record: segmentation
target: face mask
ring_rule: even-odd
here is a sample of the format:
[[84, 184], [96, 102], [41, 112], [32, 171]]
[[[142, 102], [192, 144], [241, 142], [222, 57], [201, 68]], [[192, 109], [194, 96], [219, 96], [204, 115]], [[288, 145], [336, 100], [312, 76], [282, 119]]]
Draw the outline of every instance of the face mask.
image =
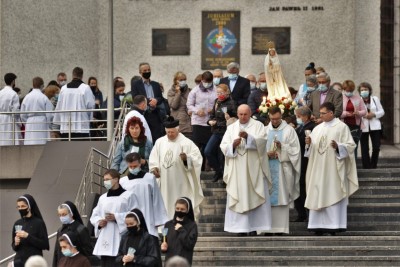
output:
[[119, 95], [119, 100], [122, 101], [124, 99], [125, 95]]
[[179, 87], [182, 88], [186, 87], [187, 83], [184, 79], [183, 81], [179, 81]]
[[69, 215], [65, 215], [67, 216], [61, 216], [60, 219], [61, 223], [64, 224], [69, 224], [73, 221], [72, 220]]
[[98, 86], [90, 86], [90, 87], [92, 91], [96, 91], [97, 87]]
[[353, 96], [353, 92], [345, 92], [344, 94], [348, 97], [352, 97]]
[[177, 218], [183, 219], [187, 214], [187, 213], [180, 211], [175, 211], [174, 218], [176, 218], [179, 217]]
[[129, 172], [134, 175], [136, 175], [142, 170], [140, 169], [142, 168], [138, 167], [134, 169], [129, 168]]
[[219, 85], [220, 83], [220, 78], [214, 78], [213, 81], [214, 85]]
[[218, 98], [219, 101], [224, 101], [226, 98], [226, 96], [224, 95], [219, 95]]
[[127, 228], [129, 232], [129, 233], [136, 234], [138, 231], [138, 226], [136, 225], [137, 226], [133, 226], [127, 227]]
[[256, 87], [256, 83], [252, 82], [250, 84], [250, 89], [255, 89]]
[[236, 80], [238, 76], [237, 74], [228, 74], [228, 79], [231, 80]]
[[315, 89], [315, 87], [307, 87], [307, 91], [310, 92], [314, 91]]
[[361, 91], [360, 94], [362, 98], [368, 98], [369, 94], [369, 91]]
[[108, 190], [110, 190], [112, 187], [112, 181], [110, 180], [106, 180], [108, 181], [104, 181], [104, 187]]
[[266, 89], [266, 83], [260, 83], [260, 90], [265, 91]]
[[28, 213], [28, 208], [24, 209], [20, 209], [18, 210], [21, 216], [22, 217], [23, 217], [27, 216], [29, 212]]
[[55, 94], [54, 97], [55, 100], [57, 101], [59, 97], [59, 94]]
[[149, 79], [151, 75], [151, 72], [146, 72], [142, 74], [142, 77], [145, 79]]
[[67, 81], [61, 81], [60, 83], [60, 87], [61, 87], [67, 84]]
[[73, 253], [68, 249], [64, 250], [62, 252], [64, 256], [68, 257], [72, 257]]
[[303, 125], [303, 120], [302, 122], [301, 118], [298, 118], [296, 119], [297, 125]]
[[318, 90], [322, 92], [326, 92], [328, 89], [328, 88], [325, 84], [321, 84], [318, 86]]
[[202, 82], [202, 86], [203, 84], [204, 88], [208, 88], [207, 89], [211, 87], [213, 84], [212, 83], [208, 83]]

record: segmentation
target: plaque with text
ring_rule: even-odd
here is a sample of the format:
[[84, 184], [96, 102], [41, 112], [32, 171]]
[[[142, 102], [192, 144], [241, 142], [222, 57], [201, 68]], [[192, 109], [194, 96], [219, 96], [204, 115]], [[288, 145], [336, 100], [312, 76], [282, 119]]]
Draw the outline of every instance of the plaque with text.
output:
[[240, 63], [240, 11], [202, 11], [202, 55], [201, 66], [203, 70], [219, 68], [226, 69], [227, 64], [234, 62]]
[[185, 55], [190, 55], [190, 29], [186, 28], [180, 29], [152, 29], [152, 56], [162, 56]]
[[275, 44], [275, 47], [278, 54], [290, 54], [290, 27], [259, 27], [255, 28], [252, 28], [252, 54], [258, 55], [261, 54], [265, 55], [267, 52], [267, 42], [272, 40]]

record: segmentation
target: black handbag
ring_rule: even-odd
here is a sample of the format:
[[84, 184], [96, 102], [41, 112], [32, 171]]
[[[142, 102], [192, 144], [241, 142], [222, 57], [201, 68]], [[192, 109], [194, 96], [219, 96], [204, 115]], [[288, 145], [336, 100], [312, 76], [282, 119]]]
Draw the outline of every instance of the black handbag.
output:
[[361, 126], [360, 128], [361, 124], [361, 119], [360, 121], [360, 125], [348, 125], [349, 128], [353, 139], [356, 144], [358, 143], [361, 137], [362, 133]]

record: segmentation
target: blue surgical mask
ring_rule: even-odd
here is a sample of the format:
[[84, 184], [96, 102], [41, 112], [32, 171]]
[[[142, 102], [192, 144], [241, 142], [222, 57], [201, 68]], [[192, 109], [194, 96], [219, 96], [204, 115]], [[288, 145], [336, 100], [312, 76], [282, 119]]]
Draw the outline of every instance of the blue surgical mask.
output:
[[344, 94], [348, 97], [352, 97], [353, 96], [353, 92], [344, 92]]
[[57, 101], [59, 97], [59, 94], [55, 94], [54, 97], [55, 100]]
[[179, 87], [182, 88], [184, 88], [185, 87], [187, 83], [186, 84], [186, 80], [183, 80], [178, 82], [179, 83]]
[[208, 83], [202, 82], [202, 84], [204, 87], [204, 88], [208, 89], [209, 88], [214, 84], [212, 83]]
[[362, 98], [368, 98], [369, 96], [369, 91], [361, 91], [360, 94]]
[[328, 89], [328, 88], [325, 84], [321, 84], [318, 86], [318, 90], [322, 92], [326, 92]]
[[125, 95], [119, 95], [119, 100], [122, 101], [124, 99]]
[[314, 87], [307, 87], [307, 91], [310, 92], [314, 91], [316, 88]]
[[260, 90], [265, 91], [267, 87], [265, 82], [261, 83], [260, 84]]
[[62, 252], [64, 256], [68, 257], [72, 257], [73, 255], [73, 253], [68, 249], [64, 250]]
[[134, 175], [136, 175], [142, 170], [140, 169], [142, 168], [138, 167], [134, 169], [129, 168], [129, 172]]
[[68, 215], [64, 216], [61, 216], [59, 217], [62, 224], [70, 224], [72, 222], [72, 218]]
[[228, 79], [231, 80], [236, 80], [238, 76], [237, 74], [230, 74], [232, 73], [228, 74]]
[[108, 181], [104, 181], [104, 187], [108, 190], [110, 190], [112, 187], [112, 181], [110, 180], [106, 180]]
[[255, 89], [256, 87], [256, 83], [252, 82], [250, 82], [250, 89]]
[[220, 78], [214, 78], [213, 81], [214, 85], [219, 85], [220, 83]]
[[301, 118], [298, 118], [296, 119], [297, 125], [303, 125], [303, 120], [302, 122]]

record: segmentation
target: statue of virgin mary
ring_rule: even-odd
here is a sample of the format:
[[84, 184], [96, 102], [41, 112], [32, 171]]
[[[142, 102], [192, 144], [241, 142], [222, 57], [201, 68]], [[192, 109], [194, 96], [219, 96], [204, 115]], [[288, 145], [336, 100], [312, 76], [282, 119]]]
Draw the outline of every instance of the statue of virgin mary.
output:
[[267, 45], [268, 45], [268, 53], [265, 59], [264, 65], [267, 85], [268, 95], [268, 99], [272, 100], [275, 98], [279, 99], [283, 97], [290, 98], [291, 96], [290, 92], [285, 81], [282, 71], [277, 52], [276, 52], [274, 43], [270, 41]]

